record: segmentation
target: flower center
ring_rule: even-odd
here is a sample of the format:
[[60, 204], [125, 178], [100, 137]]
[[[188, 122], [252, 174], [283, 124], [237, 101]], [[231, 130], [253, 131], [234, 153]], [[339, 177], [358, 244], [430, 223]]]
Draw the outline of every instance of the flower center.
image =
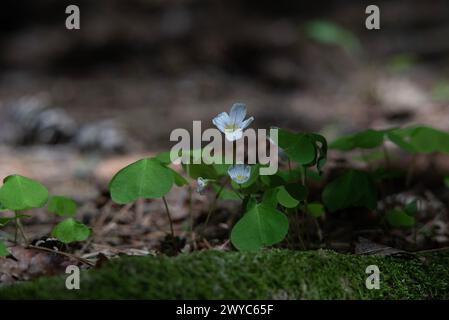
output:
[[236, 180], [241, 181], [242, 181], [246, 178], [245, 177], [241, 175], [237, 175], [236, 178]]
[[227, 124], [225, 127], [225, 131], [229, 132], [233, 132], [239, 129], [241, 129], [234, 123], [229, 123], [231, 124]]

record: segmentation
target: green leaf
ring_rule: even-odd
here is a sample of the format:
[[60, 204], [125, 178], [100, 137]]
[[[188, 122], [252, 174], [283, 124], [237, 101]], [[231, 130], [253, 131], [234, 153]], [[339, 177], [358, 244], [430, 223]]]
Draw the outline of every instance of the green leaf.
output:
[[147, 158], [135, 162], [119, 171], [112, 179], [109, 186], [112, 200], [119, 204], [124, 204], [132, 202], [140, 198], [150, 199], [162, 197], [170, 191], [174, 182], [174, 176], [172, 171], [161, 164], [157, 159], [151, 158]]
[[352, 33], [336, 24], [329, 21], [323, 20], [317, 20], [308, 22], [305, 26], [306, 35], [310, 38], [320, 43], [330, 45], [336, 45], [341, 47], [349, 53], [354, 52], [361, 50], [361, 45], [359, 39]]
[[[272, 188], [274, 188], [285, 184], [286, 180], [287, 182], [289, 178], [290, 177], [288, 173], [289, 172], [282, 171], [278, 171], [276, 174], [272, 175], [261, 175], [260, 178], [261, 182], [266, 186]], [[299, 180], [299, 174], [297, 179], [294, 180]]]
[[297, 151], [296, 157], [292, 159], [300, 164], [305, 165], [312, 163], [315, 160], [316, 156], [316, 150], [315, 146], [311, 140], [307, 135], [301, 135], [298, 137], [297, 148], [298, 153]]
[[372, 210], [376, 209], [377, 199], [377, 192], [373, 180], [370, 175], [364, 172], [356, 170], [350, 170], [327, 185], [324, 190], [322, 196], [323, 202], [328, 209], [332, 212], [351, 207], [365, 207]]
[[71, 218], [70, 218], [61, 222], [53, 228], [52, 232], [52, 236], [64, 243], [68, 243], [86, 240], [89, 236], [91, 232], [89, 228], [83, 224]]
[[172, 172], [174, 179], [174, 183], [179, 187], [181, 187], [188, 184], [188, 181], [181, 175], [176, 171], [170, 168], [167, 168]]
[[264, 204], [259, 204], [251, 208], [236, 224], [232, 230], [231, 235], [231, 241], [236, 248], [243, 251], [250, 251], [260, 249], [261, 247], [275, 244], [283, 240], [287, 234], [288, 230], [288, 219], [283, 213], [271, 207]]
[[0, 189], [0, 203], [9, 210], [15, 211], [19, 211], [43, 207], [46, 203], [48, 199], [48, 190], [40, 183], [31, 179], [18, 175], [12, 175], [5, 178], [3, 186]]
[[321, 217], [325, 212], [325, 210], [323, 204], [319, 203], [309, 203], [307, 206], [307, 213], [316, 218]]
[[230, 164], [226, 164], [222, 163], [224, 164], [212, 164], [212, 168], [213, 167], [215, 171], [217, 176], [219, 177], [223, 176], [227, 176], [228, 174], [228, 170], [230, 166]]
[[349, 135], [338, 138], [329, 144], [329, 148], [331, 149], [345, 151], [349, 151], [355, 149], [356, 147], [353, 135]]
[[406, 205], [404, 209], [405, 213], [406, 213], [411, 216], [415, 216], [418, 211], [418, 200], [415, 199]]
[[170, 156], [171, 152], [167, 151], [168, 152], [162, 152], [155, 156], [157, 157], [154, 157], [162, 163], [162, 164], [167, 165], [171, 164], [172, 160], [171, 162]]
[[367, 130], [359, 133], [354, 136], [354, 140], [355, 144], [358, 148], [369, 149], [378, 147], [383, 144], [385, 132], [383, 130], [381, 131], [370, 129]]
[[414, 217], [409, 215], [405, 212], [401, 210], [395, 209], [390, 209], [386, 214], [386, 219], [389, 224], [394, 227], [411, 227], [415, 225], [415, 219]]
[[72, 216], [76, 213], [77, 207], [75, 201], [69, 198], [62, 196], [53, 196], [50, 200], [48, 206], [48, 211], [55, 214], [59, 216]]
[[332, 142], [329, 146], [329, 148], [344, 151], [349, 151], [358, 148], [365, 149], [369, 149], [376, 148], [382, 145], [384, 141], [385, 134], [389, 133], [393, 129], [379, 130], [370, 129], [354, 134], [341, 137]]
[[[231, 201], [239, 201], [242, 199], [237, 195], [236, 191], [225, 188], [223, 188], [220, 193], [218, 197], [220, 200]], [[213, 188], [216, 193], [220, 190], [221, 186], [217, 185], [218, 184], [213, 184]]]
[[213, 165], [201, 164], [185, 164], [183, 167], [186, 172], [192, 179], [196, 179], [200, 177], [201, 177], [205, 179], [215, 180], [218, 176], [216, 171], [215, 170]]
[[389, 139], [401, 148], [411, 153], [421, 153], [425, 154], [437, 152], [444, 153], [449, 153], [449, 133], [433, 128], [425, 126], [417, 126], [401, 129], [397, 129], [388, 133]]
[[389, 132], [387, 135], [388, 139], [402, 149], [408, 152], [413, 154], [417, 152], [418, 152], [414, 146], [406, 140], [406, 136], [403, 131], [396, 130], [392, 132]]
[[272, 189], [267, 189], [264, 193], [262, 197], [262, 203], [264, 203], [266, 205], [271, 207], [276, 208], [278, 204], [277, 194], [278, 192], [278, 188], [270, 188]]
[[287, 208], [294, 208], [298, 206], [300, 202], [291, 196], [285, 188], [286, 187], [282, 186], [278, 188], [277, 197], [278, 202], [283, 206]]
[[284, 151], [291, 160], [303, 165], [309, 164], [315, 160], [316, 154], [316, 150], [315, 146], [309, 136], [304, 134], [298, 133], [292, 133], [286, 130], [282, 129], [278, 129], [278, 146], [284, 150]]
[[4, 243], [0, 240], [0, 257], [4, 257], [9, 255], [9, 253]]
[[444, 180], [444, 182], [447, 188], [448, 187], [449, 189], [449, 177], [445, 177]]
[[318, 158], [316, 162], [319, 175], [321, 175], [321, 172], [323, 168], [326, 163], [327, 155], [328, 145], [327, 141], [325, 137], [319, 134], [311, 133], [313, 134], [309, 134], [309, 135], [314, 142], [315, 145], [318, 149], [319, 153]]
[[419, 152], [424, 153], [431, 153], [436, 152], [449, 153], [449, 134], [445, 132], [432, 128], [422, 126], [424, 127], [417, 127], [412, 133], [410, 137], [412, 143]]

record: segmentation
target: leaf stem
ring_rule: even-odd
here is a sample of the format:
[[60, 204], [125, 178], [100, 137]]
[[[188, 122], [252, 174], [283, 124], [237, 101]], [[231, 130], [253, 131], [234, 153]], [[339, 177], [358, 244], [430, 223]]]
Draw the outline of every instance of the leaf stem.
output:
[[167, 216], [169, 221], [170, 227], [170, 231], [173, 238], [175, 237], [174, 232], [173, 223], [170, 212], [165, 196], [162, 197], [166, 211]]
[[[16, 234], [17, 236], [17, 231], [18, 229], [25, 243], [25, 245], [28, 245], [28, 239], [25, 233], [19, 217], [17, 212], [15, 212], [15, 218], [16, 230]], [[16, 238], [15, 240], [17, 240]]]

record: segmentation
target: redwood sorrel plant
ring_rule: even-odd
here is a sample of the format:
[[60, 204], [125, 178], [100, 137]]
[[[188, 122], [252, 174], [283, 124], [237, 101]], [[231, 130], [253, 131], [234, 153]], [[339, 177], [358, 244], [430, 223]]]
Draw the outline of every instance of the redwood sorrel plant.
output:
[[[61, 196], [55, 196], [49, 199], [49, 194], [47, 188], [37, 181], [18, 175], [12, 175], [7, 177], [3, 181], [3, 185], [0, 189], [0, 207], [2, 212], [11, 212], [12, 215], [0, 217], [0, 227], [3, 227], [12, 222], [15, 227], [15, 234], [11, 236], [11, 240], [16, 243], [22, 243], [26, 246], [29, 245], [29, 241], [21, 221], [31, 217], [33, 209], [42, 208], [48, 203], [48, 212], [66, 218], [55, 226], [52, 231], [52, 235], [63, 243], [67, 243], [86, 240], [90, 234], [90, 229], [81, 223], [71, 218], [76, 212], [76, 205], [74, 201], [68, 198]], [[0, 240], [0, 256], [4, 256], [8, 255], [8, 251], [4, 243]]]
[[[326, 162], [327, 142], [323, 136], [313, 133], [296, 133], [277, 128], [277, 145], [287, 157], [290, 165], [288, 170], [280, 170], [272, 175], [260, 175], [259, 169], [265, 165], [258, 163], [250, 165], [236, 162], [190, 163], [182, 165], [186, 178], [170, 167], [171, 163], [169, 153], [163, 153], [156, 157], [139, 160], [120, 170], [110, 182], [110, 191], [113, 201], [120, 204], [127, 204], [141, 198], [146, 199], [162, 198], [170, 225], [172, 237], [175, 236], [169, 209], [165, 196], [172, 189], [173, 185], [190, 187], [189, 178], [197, 182], [197, 191], [201, 193], [210, 187], [217, 193], [212, 202], [206, 221], [206, 225], [215, 208], [215, 204], [218, 199], [230, 199], [242, 202], [242, 215], [233, 227], [230, 236], [233, 245], [240, 250], [255, 250], [265, 246], [273, 245], [284, 240], [289, 230], [288, 214], [301, 212], [317, 218], [324, 213], [324, 206], [320, 203], [308, 203], [307, 177], [320, 174]], [[246, 107], [242, 104], [234, 104], [229, 113], [223, 112], [212, 121], [225, 136], [228, 141], [235, 141], [241, 139], [244, 131], [253, 120], [253, 117], [246, 119]], [[179, 158], [186, 157], [190, 159], [197, 157], [205, 157], [204, 149], [195, 149], [179, 155]]]

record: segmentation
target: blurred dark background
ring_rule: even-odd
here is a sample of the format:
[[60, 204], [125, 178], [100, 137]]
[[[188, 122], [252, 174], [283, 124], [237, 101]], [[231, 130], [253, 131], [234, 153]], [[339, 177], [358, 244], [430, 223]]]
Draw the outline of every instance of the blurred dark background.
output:
[[[204, 120], [209, 127], [211, 118], [237, 101], [245, 102], [256, 119], [255, 126], [279, 125], [301, 130], [320, 130], [330, 137], [369, 126], [378, 127], [417, 122], [424, 122], [449, 130], [447, 110], [449, 97], [449, 2], [445, 0], [389, 0], [372, 2], [349, 0], [317, 1], [265, 0], [251, 1], [187, 0], [113, 0], [77, 1], [43, 0], [29, 1], [3, 0], [0, 15], [0, 125], [7, 128], [2, 134], [11, 135], [13, 124], [21, 118], [13, 113], [22, 105], [41, 105], [63, 111], [65, 121], [54, 122], [71, 124], [68, 136], [81, 125], [112, 119], [141, 149], [150, 150], [169, 146], [169, 132], [178, 127], [191, 128], [191, 120]], [[81, 13], [81, 30], [65, 29], [65, 7], [70, 4], [79, 5]], [[381, 30], [365, 29], [365, 7], [370, 4], [379, 5], [381, 13]], [[30, 139], [9, 137], [4, 142], [19, 144]], [[43, 141], [53, 142], [60, 141], [53, 137]], [[27, 124], [22, 124], [20, 130], [26, 130]]]

